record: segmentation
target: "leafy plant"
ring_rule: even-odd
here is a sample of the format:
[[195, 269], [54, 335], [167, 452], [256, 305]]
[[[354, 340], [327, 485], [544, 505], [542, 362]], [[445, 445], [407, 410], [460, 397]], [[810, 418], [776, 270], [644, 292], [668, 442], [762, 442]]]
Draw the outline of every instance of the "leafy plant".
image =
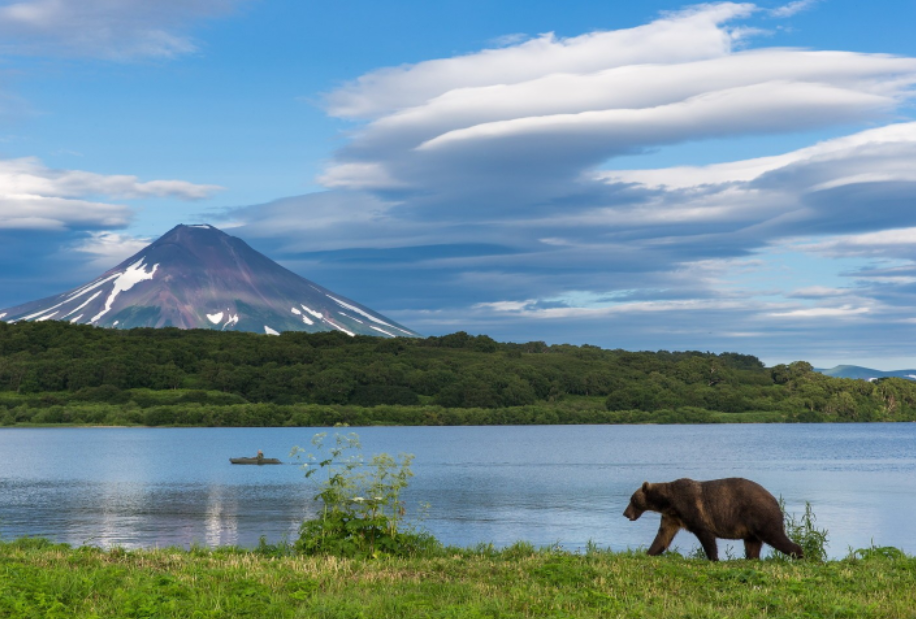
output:
[[878, 547], [872, 542], [871, 547], [852, 550], [851, 548], [846, 560], [861, 560], [902, 560], [907, 558], [905, 553], [901, 550], [897, 548], [888, 546]]
[[784, 500], [780, 496], [780, 507], [784, 513], [786, 533], [790, 539], [801, 547], [804, 553], [805, 559], [824, 563], [828, 558], [826, 547], [828, 540], [828, 530], [816, 528], [816, 517], [809, 501], [805, 503], [805, 512], [800, 517], [786, 512]]
[[[294, 546], [298, 552], [311, 555], [322, 554], [350, 557], [377, 557], [381, 555], [403, 555], [438, 547], [438, 542], [430, 535], [406, 528], [403, 521], [406, 510], [400, 495], [413, 475], [410, 467], [414, 456], [402, 453], [396, 459], [385, 453], [374, 455], [367, 461], [363, 458], [358, 436], [352, 432], [345, 435], [335, 433], [333, 443], [327, 444], [327, 433], [316, 433], [311, 442], [317, 453], [305, 455], [305, 477], [309, 478], [323, 473], [324, 477], [318, 484], [318, 490], [313, 499], [322, 503], [321, 516], [302, 522], [300, 536]], [[302, 459], [303, 449], [295, 447], [291, 455]]]

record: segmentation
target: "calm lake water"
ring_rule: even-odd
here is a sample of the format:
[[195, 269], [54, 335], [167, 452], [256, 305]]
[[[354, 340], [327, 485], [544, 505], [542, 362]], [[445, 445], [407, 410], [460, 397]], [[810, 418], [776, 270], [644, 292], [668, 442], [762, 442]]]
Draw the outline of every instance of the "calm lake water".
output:
[[[446, 544], [466, 546], [488, 541], [501, 546], [520, 540], [580, 550], [589, 541], [617, 550], [649, 546], [660, 518], [648, 513], [635, 524], [621, 516], [632, 493], [644, 480], [659, 482], [687, 476], [699, 480], [733, 476], [752, 478], [786, 501], [788, 510], [800, 514], [810, 500], [821, 528], [828, 528], [830, 556], [843, 557], [850, 548], [889, 544], [916, 554], [916, 424], [657, 426], [572, 426], [352, 428], [362, 440], [364, 453], [415, 453], [414, 478], [405, 496], [408, 505], [431, 504], [422, 525]], [[299, 521], [315, 512], [314, 488], [298, 466], [232, 466], [227, 458], [253, 454], [259, 449], [288, 463], [292, 446], [308, 447], [313, 434], [324, 429], [283, 428], [231, 429], [66, 428], [66, 429], [0, 429], [0, 537], [42, 536], [76, 545], [147, 547], [231, 544], [254, 547], [262, 534], [269, 540], [295, 539]], [[694, 536], [681, 532], [674, 544], [684, 552], [696, 547]]]

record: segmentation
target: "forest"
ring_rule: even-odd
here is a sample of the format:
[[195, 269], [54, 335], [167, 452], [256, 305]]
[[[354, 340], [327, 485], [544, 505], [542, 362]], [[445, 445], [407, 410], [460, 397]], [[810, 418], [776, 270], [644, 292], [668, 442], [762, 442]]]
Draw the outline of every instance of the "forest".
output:
[[0, 425], [46, 424], [260, 426], [529, 424], [536, 423], [701, 423], [739, 421], [807, 422], [830, 421], [916, 421], [916, 383], [895, 377], [872, 382], [823, 376], [804, 360], [768, 368], [754, 356], [732, 353], [609, 350], [587, 345], [548, 345], [543, 342], [500, 343], [485, 335], [474, 336], [461, 332], [439, 337], [385, 339], [332, 332], [311, 334], [290, 331], [277, 336], [204, 330], [152, 329], [113, 330], [48, 321], [0, 324]]

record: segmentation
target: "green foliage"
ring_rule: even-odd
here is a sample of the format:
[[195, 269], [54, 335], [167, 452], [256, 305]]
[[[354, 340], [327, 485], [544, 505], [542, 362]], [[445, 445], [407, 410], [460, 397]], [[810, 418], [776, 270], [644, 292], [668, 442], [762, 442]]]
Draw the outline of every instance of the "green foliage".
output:
[[[413, 456], [408, 454], [400, 454], [397, 460], [385, 453], [372, 456], [368, 462], [364, 460], [358, 436], [354, 433], [343, 435], [335, 433], [332, 444], [326, 444], [327, 433], [319, 433], [313, 437], [312, 444], [317, 454], [308, 454], [304, 466], [307, 478], [324, 473], [324, 478], [319, 483], [314, 499], [322, 503], [322, 513], [318, 518], [307, 520], [300, 526], [300, 536], [295, 545], [296, 550], [305, 555], [330, 555], [348, 557], [378, 557], [382, 555], [402, 555], [414, 553], [437, 544], [431, 536], [404, 529], [403, 520], [406, 510], [400, 496], [413, 474], [410, 468]], [[290, 454], [299, 458], [305, 451], [297, 446]]]
[[826, 377], [801, 361], [768, 369], [754, 356], [729, 353], [605, 350], [592, 346], [503, 343], [462, 332], [439, 337], [383, 339], [339, 333], [285, 333], [273, 338], [250, 333], [168, 329], [109, 330], [52, 321], [0, 324], [0, 424], [110, 424], [230, 426], [408, 424], [437, 425], [566, 423], [707, 423], [733, 421], [916, 421], [916, 382], [893, 378], [876, 382]]
[[[786, 513], [784, 501], [780, 497], [780, 507], [784, 513], [786, 533], [790, 539], [801, 547], [804, 553], [805, 560], [819, 562], [825, 562], [828, 556], [826, 549], [828, 538], [828, 529], [818, 529], [816, 525], [817, 520], [810, 503], [806, 501], [804, 514], [800, 515]], [[777, 551], [778, 555], [785, 556]]]
[[873, 544], [870, 547], [861, 549], [851, 550], [846, 560], [856, 561], [854, 560], [904, 560], [908, 557], [902, 550], [888, 546], [878, 547]]

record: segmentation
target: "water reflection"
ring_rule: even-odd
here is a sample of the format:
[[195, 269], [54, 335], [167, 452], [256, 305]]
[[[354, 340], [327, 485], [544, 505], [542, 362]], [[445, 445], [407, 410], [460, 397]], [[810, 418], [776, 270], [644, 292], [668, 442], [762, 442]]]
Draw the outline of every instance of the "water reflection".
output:
[[[657, 515], [631, 523], [621, 516], [630, 495], [644, 480], [665, 481], [687, 476], [699, 479], [733, 476], [751, 477], [784, 498], [790, 511], [801, 513], [810, 500], [821, 525], [830, 530], [830, 554], [842, 557], [850, 546], [894, 545], [916, 553], [916, 478], [916, 424], [824, 425], [432, 428], [357, 428], [366, 453], [415, 453], [414, 478], [404, 497], [414, 514], [419, 503], [431, 503], [423, 525], [447, 544], [472, 545], [486, 541], [502, 546], [520, 540], [579, 549], [590, 541], [619, 550], [649, 545], [658, 525]], [[315, 429], [0, 429], [0, 535], [6, 539], [35, 534], [78, 545], [123, 546], [256, 545], [263, 534], [270, 542], [295, 538], [300, 521], [317, 513], [313, 490], [297, 466], [231, 466], [227, 458], [262, 448], [269, 455], [285, 455], [293, 444], [307, 444]], [[675, 542], [684, 551], [696, 546], [692, 536], [682, 534]]]

